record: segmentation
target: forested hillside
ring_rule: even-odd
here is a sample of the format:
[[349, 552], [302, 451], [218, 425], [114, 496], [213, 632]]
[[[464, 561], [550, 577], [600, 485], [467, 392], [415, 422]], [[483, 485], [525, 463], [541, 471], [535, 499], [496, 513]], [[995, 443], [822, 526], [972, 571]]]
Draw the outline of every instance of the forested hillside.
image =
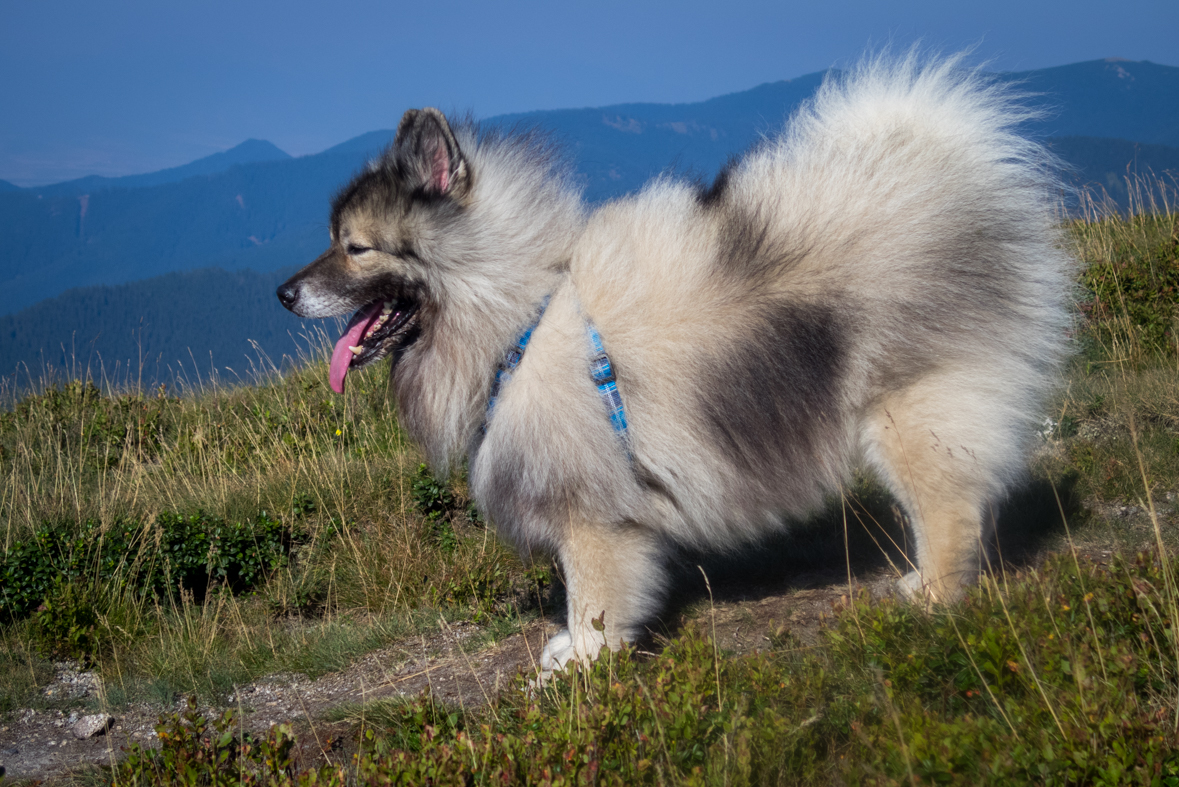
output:
[[175, 381], [177, 377], [196, 384], [215, 368], [225, 377], [227, 367], [243, 377], [266, 358], [279, 367], [307, 350], [318, 330], [336, 331], [334, 321], [300, 320], [282, 309], [274, 295], [275, 287], [292, 271], [265, 272], [204, 269], [176, 273], [128, 284], [74, 289], [15, 314], [0, 317], [0, 364], [20, 386], [39, 379], [47, 368], [73, 375], [88, 369], [97, 378], [103, 373], [116, 380], [142, 380], [146, 385]]
[[[1063, 136], [1050, 139], [1049, 147], [1064, 162], [1075, 169], [1066, 173], [1066, 178], [1078, 185], [1094, 187], [1104, 191], [1121, 206], [1127, 206], [1129, 199], [1128, 179], [1137, 180], [1133, 176], [1170, 173], [1179, 176], [1179, 147], [1134, 142], [1126, 140], [1080, 136]], [[1175, 183], [1171, 178], [1163, 177], [1163, 182]]]

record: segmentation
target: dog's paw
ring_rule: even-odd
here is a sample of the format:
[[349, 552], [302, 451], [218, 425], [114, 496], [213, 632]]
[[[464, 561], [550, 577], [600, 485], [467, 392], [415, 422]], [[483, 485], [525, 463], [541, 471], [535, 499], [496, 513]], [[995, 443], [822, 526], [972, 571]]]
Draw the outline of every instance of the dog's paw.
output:
[[576, 655], [572, 635], [568, 629], [562, 629], [548, 640], [540, 656], [540, 667], [542, 675], [561, 669]]
[[567, 628], [561, 630], [550, 638], [541, 653], [538, 675], [528, 682], [526, 693], [531, 695], [546, 684], [555, 671], [561, 670], [569, 661], [575, 657], [575, 652], [572, 636]]
[[928, 599], [928, 592], [922, 577], [918, 571], [911, 571], [896, 581], [896, 587], [901, 596], [909, 601], [925, 603]]
[[965, 594], [967, 586], [977, 581], [979, 574], [963, 572], [957, 576], [943, 577], [938, 581], [929, 580], [917, 571], [911, 571], [895, 582], [898, 593], [909, 602], [916, 604], [923, 604], [928, 609], [935, 605], [952, 604], [962, 599]]

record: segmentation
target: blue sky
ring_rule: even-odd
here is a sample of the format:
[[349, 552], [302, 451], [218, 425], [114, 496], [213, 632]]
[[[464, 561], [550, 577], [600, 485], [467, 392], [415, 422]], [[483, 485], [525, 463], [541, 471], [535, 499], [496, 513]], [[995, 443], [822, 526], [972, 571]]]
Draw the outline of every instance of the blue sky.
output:
[[867, 48], [923, 41], [926, 46], [951, 51], [974, 44], [977, 60], [988, 60], [996, 70], [1025, 70], [1113, 56], [1179, 66], [1179, 3], [1174, 0], [1075, 0], [1051, 2], [995, 0], [958, 4], [947, 0], [788, 2], [741, 0], [695, 2], [435, 2], [189, 0], [0, 0], [0, 178], [22, 185], [45, 184], [88, 174], [123, 175], [176, 166], [255, 137], [269, 140], [293, 155], [310, 154], [370, 130], [393, 127], [406, 107], [426, 105], [473, 111], [479, 118], [509, 112], [642, 101], [687, 103], [849, 63]]

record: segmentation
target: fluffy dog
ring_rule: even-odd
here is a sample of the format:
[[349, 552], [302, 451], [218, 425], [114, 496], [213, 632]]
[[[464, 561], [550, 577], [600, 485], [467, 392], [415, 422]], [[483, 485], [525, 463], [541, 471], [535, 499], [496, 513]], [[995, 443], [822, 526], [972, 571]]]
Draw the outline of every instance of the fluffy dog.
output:
[[669, 544], [721, 550], [751, 540], [818, 506], [858, 463], [873, 468], [910, 516], [917, 568], [901, 580], [903, 590], [947, 600], [976, 575], [992, 506], [1022, 473], [1028, 441], [1065, 349], [1070, 258], [1061, 244], [1054, 206], [1056, 186], [1045, 151], [1016, 131], [1028, 114], [1007, 90], [952, 60], [923, 66], [912, 56], [895, 61], [880, 57], [826, 83], [780, 134], [728, 166], [709, 187], [662, 177], [641, 191], [587, 213], [572, 182], [541, 138], [485, 132], [429, 109], [406, 112], [391, 148], [342, 190], [331, 207], [330, 248], [277, 291], [283, 304], [305, 318], [356, 312], [331, 358], [331, 385], [341, 392], [347, 371], [389, 355], [400, 419], [441, 475], [467, 456], [473, 496], [501, 534], [526, 550], [555, 554], [568, 586], [568, 628], [550, 641], [541, 661], [545, 670], [631, 639], [660, 603]]

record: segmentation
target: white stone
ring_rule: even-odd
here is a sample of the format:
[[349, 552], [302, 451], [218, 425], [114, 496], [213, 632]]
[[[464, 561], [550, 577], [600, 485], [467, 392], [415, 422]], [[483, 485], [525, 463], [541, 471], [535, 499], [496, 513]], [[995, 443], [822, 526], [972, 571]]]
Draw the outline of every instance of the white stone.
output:
[[71, 730], [75, 738], [83, 740], [105, 733], [115, 722], [114, 717], [107, 714], [95, 714], [80, 718], [73, 726]]

